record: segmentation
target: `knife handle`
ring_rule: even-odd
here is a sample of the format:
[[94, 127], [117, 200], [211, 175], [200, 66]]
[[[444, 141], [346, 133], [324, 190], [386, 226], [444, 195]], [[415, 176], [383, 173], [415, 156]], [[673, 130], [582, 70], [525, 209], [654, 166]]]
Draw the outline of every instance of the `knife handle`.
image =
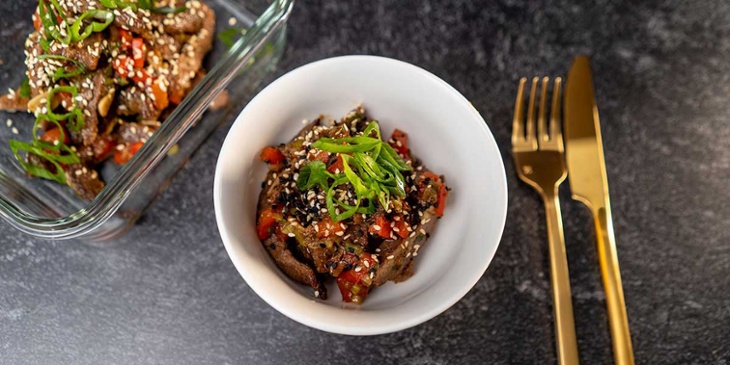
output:
[[634, 359], [627, 314], [620, 273], [610, 210], [601, 208], [594, 212], [598, 251], [598, 255], [606, 298], [607, 307], [615, 364], [622, 365], [634, 365]]
[[578, 350], [575, 330], [568, 268], [559, 200], [556, 188], [552, 194], [545, 193], [544, 198], [549, 243], [550, 269], [554, 310], [554, 316], [558, 365], [579, 365]]

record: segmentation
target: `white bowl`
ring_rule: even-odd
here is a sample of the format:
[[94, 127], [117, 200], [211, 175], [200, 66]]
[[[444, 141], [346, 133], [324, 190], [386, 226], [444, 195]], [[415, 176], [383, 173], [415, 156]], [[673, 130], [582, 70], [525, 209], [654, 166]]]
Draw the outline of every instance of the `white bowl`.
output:
[[[235, 266], [250, 287], [264, 300], [283, 314], [301, 323], [324, 331], [353, 335], [369, 335], [393, 332], [420, 324], [443, 312], [464, 296], [482, 276], [496, 252], [504, 226], [507, 204], [506, 178], [500, 152], [485, 122], [467, 99], [441, 79], [418, 67], [396, 60], [370, 56], [348, 56], [328, 59], [305, 65], [282, 76], [259, 93], [240, 114], [228, 134], [217, 162], [214, 187], [215, 212], [221, 237]], [[312, 298], [310, 289], [293, 282], [279, 270], [258, 239], [255, 230], [255, 208], [267, 167], [257, 158], [263, 147], [289, 141], [303, 126], [302, 121], [323, 114], [339, 118], [361, 102], [370, 116], [380, 121], [386, 136], [396, 127], [408, 133], [411, 150], [434, 172], [445, 175], [451, 190], [445, 212], [431, 237], [416, 259], [415, 274], [404, 283], [389, 283], [373, 290], [361, 306], [344, 305], [335, 284], [329, 286], [330, 299], [325, 301]]]

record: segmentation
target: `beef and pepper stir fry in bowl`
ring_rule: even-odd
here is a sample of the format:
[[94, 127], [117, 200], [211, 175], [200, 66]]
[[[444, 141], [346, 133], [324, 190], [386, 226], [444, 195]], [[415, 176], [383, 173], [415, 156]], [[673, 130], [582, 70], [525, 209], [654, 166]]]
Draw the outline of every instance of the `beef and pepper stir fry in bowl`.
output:
[[389, 140], [383, 141], [378, 122], [368, 118], [362, 108], [357, 108], [335, 123], [320, 117], [308, 125], [289, 143], [264, 148], [260, 157], [270, 168], [263, 184], [257, 208], [257, 233], [264, 246], [281, 270], [292, 279], [313, 289], [315, 297], [326, 299], [328, 295], [324, 283], [326, 277], [335, 277], [344, 302], [361, 303], [372, 289], [390, 281], [401, 282], [413, 275], [415, 258], [444, 212], [448, 190], [444, 178], [428, 170], [409, 150], [407, 134], [397, 129]]
[[33, 113], [36, 118], [32, 126], [33, 136], [31, 141], [10, 140], [10, 147], [21, 165], [31, 175], [69, 185], [81, 198], [91, 200], [105, 187], [96, 168], [110, 157], [118, 164], [124, 164], [134, 155], [193, 87], [205, 74], [202, 65], [203, 58], [211, 48], [215, 30], [215, 13], [201, 1], [163, 0], [40, 0], [33, 18], [35, 29], [28, 37], [25, 46], [27, 79], [18, 89], [0, 97], [0, 110]]

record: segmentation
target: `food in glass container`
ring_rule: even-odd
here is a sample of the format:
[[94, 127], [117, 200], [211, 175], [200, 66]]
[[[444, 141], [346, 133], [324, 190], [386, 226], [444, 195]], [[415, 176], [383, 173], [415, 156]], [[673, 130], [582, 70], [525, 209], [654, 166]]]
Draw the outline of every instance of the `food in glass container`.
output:
[[215, 15], [212, 9], [201, 1], [167, 0], [40, 0], [33, 18], [35, 31], [29, 35], [25, 44], [27, 79], [18, 89], [0, 97], [0, 111], [27, 111], [35, 114], [32, 141], [10, 140], [10, 147], [21, 165], [31, 175], [69, 185], [81, 198], [91, 201], [105, 186], [96, 168], [112, 156], [115, 163], [125, 165], [205, 74], [202, 64], [203, 58], [211, 48], [215, 31]]
[[429, 170], [411, 154], [406, 133], [396, 129], [387, 143], [382, 140], [379, 123], [367, 117], [364, 108], [358, 107], [334, 124], [321, 117], [308, 124], [289, 144], [264, 147], [260, 157], [270, 169], [263, 183], [257, 210], [257, 233], [262, 243], [281, 270], [292, 279], [313, 289], [315, 297], [327, 299], [327, 292], [324, 282], [327, 277], [335, 277], [344, 302], [361, 303], [373, 289], [390, 281], [401, 282], [413, 276], [414, 260], [444, 213], [448, 191], [445, 178]]

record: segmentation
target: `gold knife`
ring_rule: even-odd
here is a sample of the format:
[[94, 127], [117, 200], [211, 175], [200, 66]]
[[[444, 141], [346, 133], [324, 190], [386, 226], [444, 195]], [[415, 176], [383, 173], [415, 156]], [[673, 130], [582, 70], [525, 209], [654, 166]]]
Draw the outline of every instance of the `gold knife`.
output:
[[606, 172], [597, 106], [595, 101], [592, 77], [588, 56], [577, 56], [568, 74], [564, 104], [564, 134], [569, 181], [573, 198], [584, 203], [592, 211], [596, 230], [598, 254], [604, 287], [615, 363], [620, 365], [634, 364], [634, 359], [613, 230]]

